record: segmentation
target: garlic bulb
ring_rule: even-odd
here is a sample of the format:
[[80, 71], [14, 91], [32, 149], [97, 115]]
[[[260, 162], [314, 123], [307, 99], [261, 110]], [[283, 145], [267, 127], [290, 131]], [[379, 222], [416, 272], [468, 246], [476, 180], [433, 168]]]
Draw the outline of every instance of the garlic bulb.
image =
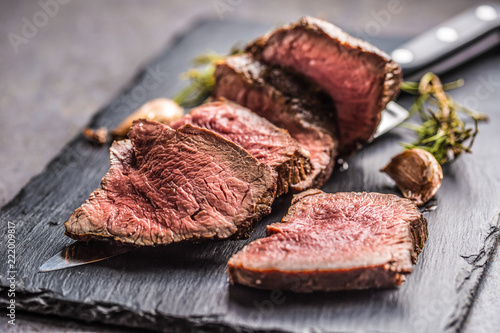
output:
[[404, 197], [412, 200], [418, 205], [422, 205], [432, 198], [440, 188], [443, 177], [443, 172], [441, 167], [433, 155], [422, 149], [417, 148], [404, 151], [393, 158], [388, 165], [381, 169], [381, 171], [387, 173], [395, 182], [398, 187], [401, 191]]
[[160, 122], [166, 124], [181, 118], [184, 114], [183, 108], [173, 101], [165, 98], [158, 98], [150, 101], [146, 103], [120, 123], [112, 132], [113, 137], [118, 139], [125, 138], [134, 120], [141, 119], [145, 119]]

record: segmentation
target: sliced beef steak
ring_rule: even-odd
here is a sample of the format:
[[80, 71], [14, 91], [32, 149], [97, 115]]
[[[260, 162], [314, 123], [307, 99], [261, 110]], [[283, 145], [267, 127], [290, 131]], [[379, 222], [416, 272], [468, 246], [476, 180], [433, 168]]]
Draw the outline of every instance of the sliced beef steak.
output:
[[302, 292], [395, 287], [403, 281], [405, 274], [411, 273], [418, 254], [421, 250], [427, 235], [427, 222], [415, 205], [409, 200], [390, 195], [375, 193], [345, 193], [327, 194], [317, 190], [310, 190], [297, 195], [294, 199], [288, 213], [282, 221], [268, 226], [268, 237], [251, 242], [228, 261], [230, 282], [265, 289], [284, 289]]
[[[324, 111], [318, 105], [324, 96], [315, 95], [315, 91], [302, 91], [305, 95], [319, 97], [310, 99], [312, 103], [305, 102], [304, 98], [298, 98], [294, 96], [286, 96], [272, 84], [272, 82], [285, 86], [286, 77], [282, 74], [277, 74], [275, 70], [255, 61], [248, 55], [231, 56], [217, 65], [215, 72], [215, 84], [213, 98], [219, 98], [224, 97], [248, 108], [259, 115], [267, 119], [275, 125], [287, 130], [303, 149], [309, 152], [313, 170], [306, 179], [293, 186], [296, 190], [302, 190], [314, 187], [322, 187], [331, 175], [335, 162], [337, 142], [333, 133], [325, 130], [313, 122]], [[288, 86], [289, 91], [298, 90], [296, 84], [290, 80]], [[317, 110], [311, 110], [307, 107], [317, 107]]]
[[83, 241], [95, 238], [109, 238], [118, 242], [145, 245], [167, 244], [184, 240], [237, 238], [247, 236], [255, 222], [270, 211], [276, 188], [275, 174], [270, 167], [259, 162], [244, 149], [211, 131], [193, 126], [188, 124], [176, 130], [159, 123], [141, 120], [135, 121], [129, 133], [130, 141], [115, 142], [111, 148], [111, 168], [101, 181], [101, 188], [93, 192], [88, 200], [74, 212], [66, 224], [66, 235]]
[[257, 59], [270, 65], [279, 66], [291, 69], [306, 76], [321, 86], [334, 100], [338, 123], [341, 154], [348, 154], [354, 151], [367, 142], [373, 137], [380, 119], [380, 115], [386, 104], [398, 94], [401, 80], [401, 69], [388, 55], [369, 43], [351, 36], [332, 24], [315, 18], [306, 17], [293, 24], [282, 27], [250, 44], [247, 49]]
[[241, 146], [261, 162], [267, 164], [278, 173], [277, 189], [277, 196], [287, 192], [291, 186], [305, 179], [312, 169], [309, 159], [309, 153], [303, 150], [287, 131], [277, 127], [264, 118], [236, 103], [225, 100], [200, 105], [181, 119], [170, 124], [172, 128], [176, 129], [188, 123], [213, 131]]

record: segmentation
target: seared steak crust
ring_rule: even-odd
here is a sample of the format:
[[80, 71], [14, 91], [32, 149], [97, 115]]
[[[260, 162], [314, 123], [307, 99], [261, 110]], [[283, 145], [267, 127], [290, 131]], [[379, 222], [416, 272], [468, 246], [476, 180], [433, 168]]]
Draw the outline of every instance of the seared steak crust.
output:
[[259, 162], [244, 149], [211, 131], [193, 126], [188, 124], [176, 130], [159, 123], [141, 120], [134, 122], [129, 134], [130, 140], [115, 142], [111, 148], [111, 167], [102, 180], [101, 187], [93, 192], [88, 200], [73, 213], [65, 225], [67, 235], [78, 240], [100, 239], [107, 238], [117, 242], [139, 245], [155, 245], [197, 239], [219, 239], [247, 237], [255, 222], [270, 211], [276, 189], [276, 177], [270, 167]]
[[316, 190], [310, 190], [296, 195], [287, 214], [281, 222], [267, 226], [268, 237], [251, 242], [229, 260], [228, 270], [231, 283], [238, 283], [261, 289], [285, 289], [297, 292], [303, 292], [396, 287], [404, 280], [405, 274], [411, 273], [417, 256], [421, 251], [427, 236], [427, 222], [418, 209], [410, 200], [400, 198], [396, 196], [376, 193], [343, 193], [329, 194]]

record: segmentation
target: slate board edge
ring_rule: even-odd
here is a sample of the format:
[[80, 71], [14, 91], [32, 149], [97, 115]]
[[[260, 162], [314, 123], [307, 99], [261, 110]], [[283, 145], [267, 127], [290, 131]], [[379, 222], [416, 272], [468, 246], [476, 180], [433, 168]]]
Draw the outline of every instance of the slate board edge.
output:
[[460, 303], [457, 304], [454, 311], [449, 318], [445, 330], [448, 332], [458, 332], [462, 327], [471, 309], [475, 296], [484, 277], [484, 272], [490, 264], [500, 238], [500, 214], [498, 211], [495, 216], [495, 220], [492, 224], [491, 228], [484, 240], [484, 246], [477, 255], [470, 265], [470, 269], [458, 289], [469, 289], [470, 293], [459, 293], [461, 296]]
[[[133, 327], [139, 327], [159, 330], [172, 328], [164, 325], [176, 325], [175, 331], [197, 330], [234, 331], [257, 331], [254, 329], [236, 325], [219, 320], [220, 316], [195, 317], [179, 317], [158, 313], [142, 312], [138, 313], [132, 309], [119, 304], [98, 302], [80, 303], [63, 299], [61, 295], [51, 291], [41, 290], [24, 290], [19, 286], [16, 300], [19, 310], [44, 314], [52, 314], [62, 317], [68, 317], [89, 322], [100, 322]], [[464, 322], [469, 311], [475, 294], [482, 280], [484, 271], [490, 261], [491, 256], [495, 249], [500, 233], [500, 217], [491, 223], [491, 229], [484, 241], [484, 245], [477, 257], [470, 265], [470, 269], [464, 277], [459, 289], [470, 290], [464, 294], [447, 321], [447, 325], [443, 329], [450, 332], [458, 331]], [[147, 67], [161, 56], [167, 55], [187, 36], [189, 32], [214, 21], [204, 19], [196, 22], [184, 31], [176, 35], [165, 49], [144, 66], [114, 99], [106, 106], [98, 111], [90, 120], [88, 126], [93, 128], [116, 99], [129, 93], [137, 84], [143, 80]], [[13, 199], [0, 209], [0, 218], [5, 211], [15, 207], [27, 194], [25, 190], [31, 184], [42, 178], [47, 170], [62, 157], [67, 150], [76, 143], [84, 139], [83, 134], [77, 134], [46, 167], [41, 173], [33, 177]], [[0, 283], [0, 304], [5, 305], [7, 300], [5, 296], [8, 286]], [[273, 329], [275, 333], [283, 330]], [[88, 313], [93, 313], [89, 317]]]
[[[202, 316], [180, 317], [155, 313], [144, 312], [140, 315], [134, 310], [117, 304], [105, 302], [94, 302], [82, 303], [69, 301], [61, 298], [58, 294], [51, 291], [41, 291], [39, 292], [16, 293], [16, 306], [23, 311], [32, 312], [40, 314], [53, 315], [63, 318], [69, 318], [83, 321], [89, 323], [103, 323], [115, 326], [123, 326], [135, 328], [142, 328], [156, 331], [167, 332], [196, 332], [200, 331], [221, 332], [287, 332], [276, 328], [272, 329], [255, 330], [255, 328], [231, 324], [219, 319], [219, 316]], [[4, 299], [0, 299], [0, 303], [2, 307], [7, 305]]]

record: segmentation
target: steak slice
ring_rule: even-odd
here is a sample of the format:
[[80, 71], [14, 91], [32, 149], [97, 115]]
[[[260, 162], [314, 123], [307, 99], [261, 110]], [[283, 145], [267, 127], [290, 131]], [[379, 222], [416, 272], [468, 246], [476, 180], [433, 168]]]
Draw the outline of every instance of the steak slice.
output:
[[372, 139], [380, 119], [380, 115], [386, 104], [397, 96], [401, 79], [401, 68], [388, 55], [369, 43], [351, 36], [332, 24], [312, 17], [304, 17], [297, 22], [278, 29], [273, 32], [258, 39], [247, 47], [247, 51], [251, 53], [257, 59], [270, 65], [289, 68], [310, 78], [324, 89], [332, 98], [335, 104], [339, 132], [340, 150], [341, 155], [350, 154]]
[[115, 142], [110, 149], [111, 167], [102, 180], [101, 187], [93, 192], [88, 200], [74, 212], [66, 223], [66, 234], [73, 238], [85, 241], [95, 238], [100, 239], [107, 238], [119, 242], [140, 245], [150, 245], [167, 244], [181, 241], [213, 238], [218, 239], [247, 237], [255, 222], [270, 211], [276, 189], [276, 177], [270, 167], [259, 162], [241, 147], [208, 130], [192, 126], [188, 124], [176, 130], [162, 124], [145, 120], [134, 121], [129, 134], [130, 140]]
[[288, 192], [291, 186], [305, 179], [312, 169], [309, 159], [309, 153], [303, 150], [287, 131], [277, 127], [262, 117], [236, 103], [225, 100], [201, 105], [182, 118], [170, 124], [172, 128], [176, 129], [188, 123], [213, 131], [241, 146], [262, 163], [267, 164], [277, 172], [277, 196]]
[[395, 287], [404, 281], [405, 275], [411, 273], [418, 254], [422, 250], [427, 234], [427, 222], [415, 205], [410, 200], [391, 195], [375, 193], [343, 193], [329, 194], [316, 190], [309, 190], [294, 197], [287, 215], [280, 222], [267, 226], [268, 236], [250, 243], [229, 259], [228, 270], [231, 283], [238, 283], [262, 289], [285, 289], [297, 292], [303, 292]]
[[[309, 110], [303, 99], [291, 96], [286, 96], [269, 82], [281, 81], [275, 78], [284, 76], [276, 74], [276, 70], [270, 68], [259, 62], [253, 60], [251, 56], [245, 54], [226, 58], [223, 62], [218, 63], [215, 72], [215, 84], [213, 98], [226, 98], [246, 107], [279, 127], [286, 129], [304, 150], [308, 151], [313, 169], [305, 180], [293, 185], [293, 189], [301, 191], [313, 187], [322, 187], [331, 175], [335, 162], [337, 141], [334, 134], [313, 123], [314, 118], [321, 114], [323, 110]], [[315, 95], [319, 98], [310, 98], [316, 103], [322, 100], [323, 96]], [[314, 96], [314, 90], [303, 95]], [[288, 81], [290, 87], [294, 87], [294, 82]], [[281, 79], [283, 87], [285, 80]]]

